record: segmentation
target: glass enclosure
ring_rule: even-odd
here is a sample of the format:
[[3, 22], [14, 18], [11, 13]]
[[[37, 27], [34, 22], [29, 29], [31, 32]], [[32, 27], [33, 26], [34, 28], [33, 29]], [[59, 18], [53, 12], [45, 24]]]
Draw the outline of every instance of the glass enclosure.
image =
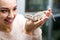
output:
[[26, 4], [25, 11], [28, 12], [35, 12], [39, 11], [46, 10], [47, 5], [48, 1], [49, 0], [26, 0]]
[[[44, 40], [60, 40], [60, 34], [59, 36], [60, 32], [60, 0], [27, 0], [25, 2], [25, 12], [29, 12], [27, 13], [32, 12], [36, 12], [40, 11], [47, 10], [47, 7], [50, 5], [52, 5], [52, 11], [55, 17], [56, 21], [55, 23], [52, 19], [45, 23], [42, 28], [42, 33], [43, 37], [42, 35], [43, 39]], [[53, 4], [49, 4], [49, 1], [51, 3], [50, 1], [52, 1], [52, 3]], [[47, 23], [48, 26], [44, 25]], [[56, 15], [58, 16], [55, 16]]]

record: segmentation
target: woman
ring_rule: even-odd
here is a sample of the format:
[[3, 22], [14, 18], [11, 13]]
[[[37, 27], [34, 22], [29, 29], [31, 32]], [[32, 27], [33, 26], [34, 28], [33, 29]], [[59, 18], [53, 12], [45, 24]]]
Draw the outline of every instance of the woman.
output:
[[48, 19], [51, 14], [51, 10], [46, 11], [46, 16], [40, 20], [36, 21], [28, 20], [25, 19], [23, 15], [17, 14], [16, 9], [17, 9], [16, 6], [17, 8], [16, 1], [17, 0], [0, 0], [0, 40], [42, 40], [42, 32], [39, 26], [43, 25], [46, 20]]

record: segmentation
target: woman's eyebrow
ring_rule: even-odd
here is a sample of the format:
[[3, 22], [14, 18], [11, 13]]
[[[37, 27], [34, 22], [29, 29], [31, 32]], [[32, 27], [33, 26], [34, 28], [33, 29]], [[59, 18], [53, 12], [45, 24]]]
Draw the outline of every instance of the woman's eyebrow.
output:
[[9, 9], [5, 7], [4, 7], [0, 7], [0, 9]]
[[[1, 7], [0, 5], [0, 9], [4, 9], [9, 10], [9, 8], [3, 6]], [[14, 8], [17, 8], [17, 6], [14, 6]]]
[[17, 8], [17, 6], [14, 6], [14, 8]]

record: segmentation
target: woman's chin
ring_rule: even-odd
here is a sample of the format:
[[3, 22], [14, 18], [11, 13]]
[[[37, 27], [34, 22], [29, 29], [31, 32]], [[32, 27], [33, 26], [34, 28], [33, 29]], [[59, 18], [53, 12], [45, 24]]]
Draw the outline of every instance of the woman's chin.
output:
[[5, 26], [9, 27], [12, 26], [12, 23], [5, 23]]

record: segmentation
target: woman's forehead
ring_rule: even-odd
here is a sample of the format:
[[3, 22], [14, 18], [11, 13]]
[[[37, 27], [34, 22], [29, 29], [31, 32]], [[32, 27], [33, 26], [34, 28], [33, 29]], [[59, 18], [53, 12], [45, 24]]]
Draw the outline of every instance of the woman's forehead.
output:
[[16, 6], [16, 0], [0, 0], [0, 9], [2, 7], [6, 7], [10, 8]]
[[16, 0], [0, 0], [0, 3], [16, 3]]

